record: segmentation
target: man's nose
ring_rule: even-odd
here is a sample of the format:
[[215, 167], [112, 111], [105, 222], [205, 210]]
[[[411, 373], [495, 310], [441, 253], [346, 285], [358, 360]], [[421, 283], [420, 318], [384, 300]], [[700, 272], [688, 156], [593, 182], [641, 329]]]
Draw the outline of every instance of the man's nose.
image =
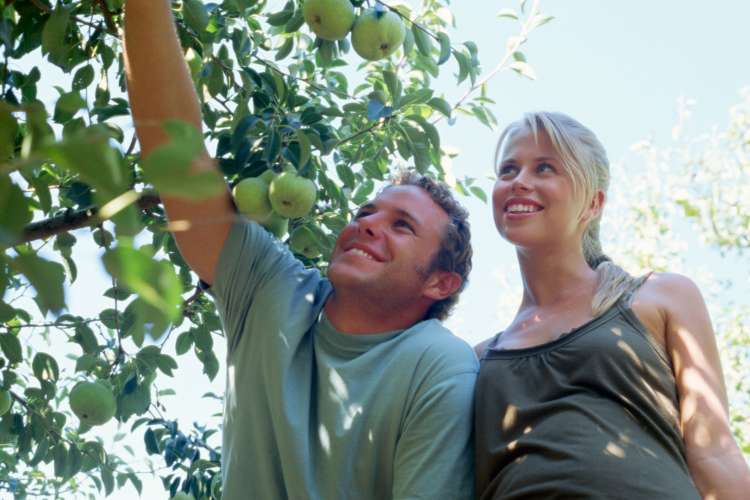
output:
[[370, 214], [363, 217], [358, 220], [358, 228], [360, 233], [364, 233], [372, 238], [377, 237], [380, 233], [382, 226], [383, 222], [383, 218], [380, 214], [374, 213], [375, 214]]

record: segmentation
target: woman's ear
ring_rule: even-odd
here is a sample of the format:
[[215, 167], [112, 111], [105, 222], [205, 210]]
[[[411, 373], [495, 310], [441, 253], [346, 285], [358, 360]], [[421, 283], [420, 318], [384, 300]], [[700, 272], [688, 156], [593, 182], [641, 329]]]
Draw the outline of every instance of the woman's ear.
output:
[[605, 193], [601, 190], [597, 190], [594, 194], [589, 204], [585, 209], [582, 216], [582, 220], [586, 222], [594, 219], [600, 215], [602, 211], [605, 204], [606, 198]]

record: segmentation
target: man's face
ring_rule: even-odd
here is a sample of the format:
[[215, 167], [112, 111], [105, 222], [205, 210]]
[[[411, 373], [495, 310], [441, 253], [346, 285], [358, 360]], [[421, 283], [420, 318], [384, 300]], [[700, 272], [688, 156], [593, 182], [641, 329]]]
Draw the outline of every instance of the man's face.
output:
[[336, 290], [345, 290], [382, 300], [400, 302], [420, 300], [423, 296], [423, 286], [428, 276], [426, 272], [440, 246], [443, 234], [449, 219], [444, 210], [432, 200], [429, 194], [420, 187], [408, 185], [400, 185], [387, 188], [371, 202], [362, 206], [353, 220], [340, 233], [332, 254], [328, 275]]

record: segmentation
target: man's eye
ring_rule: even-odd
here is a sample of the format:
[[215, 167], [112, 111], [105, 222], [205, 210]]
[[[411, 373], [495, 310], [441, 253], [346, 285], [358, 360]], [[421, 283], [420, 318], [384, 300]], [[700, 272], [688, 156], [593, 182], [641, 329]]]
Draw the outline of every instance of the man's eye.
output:
[[359, 219], [363, 217], [367, 216], [371, 214], [371, 212], [367, 211], [360, 211], [356, 213], [354, 217], [355, 219]]
[[404, 220], [400, 219], [395, 222], [396, 227], [404, 228], [413, 233], [415, 232], [412, 226], [407, 222]]

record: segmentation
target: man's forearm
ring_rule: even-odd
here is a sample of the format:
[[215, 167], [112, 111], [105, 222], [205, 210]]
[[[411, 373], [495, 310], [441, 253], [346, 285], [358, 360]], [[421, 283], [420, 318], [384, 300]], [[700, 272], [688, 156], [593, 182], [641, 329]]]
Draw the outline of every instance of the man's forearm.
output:
[[[169, 0], [127, 0], [125, 7], [125, 65], [132, 113], [143, 157], [167, 140], [162, 124], [168, 120], [183, 120], [201, 130], [201, 115], [200, 104], [187, 67], [177, 35]], [[213, 283], [215, 268], [235, 215], [227, 190], [213, 197], [199, 200], [182, 197], [162, 196], [168, 218], [173, 224], [172, 230], [183, 256], [193, 270], [206, 282]], [[205, 150], [191, 165], [192, 172], [205, 171], [214, 167]]]
[[125, 7], [125, 27], [124, 32], [125, 64], [131, 108], [142, 150], [145, 155], [165, 140], [161, 125], [165, 120], [176, 119], [193, 123], [200, 131], [201, 125], [200, 105], [178, 40], [169, 0], [127, 0]]

